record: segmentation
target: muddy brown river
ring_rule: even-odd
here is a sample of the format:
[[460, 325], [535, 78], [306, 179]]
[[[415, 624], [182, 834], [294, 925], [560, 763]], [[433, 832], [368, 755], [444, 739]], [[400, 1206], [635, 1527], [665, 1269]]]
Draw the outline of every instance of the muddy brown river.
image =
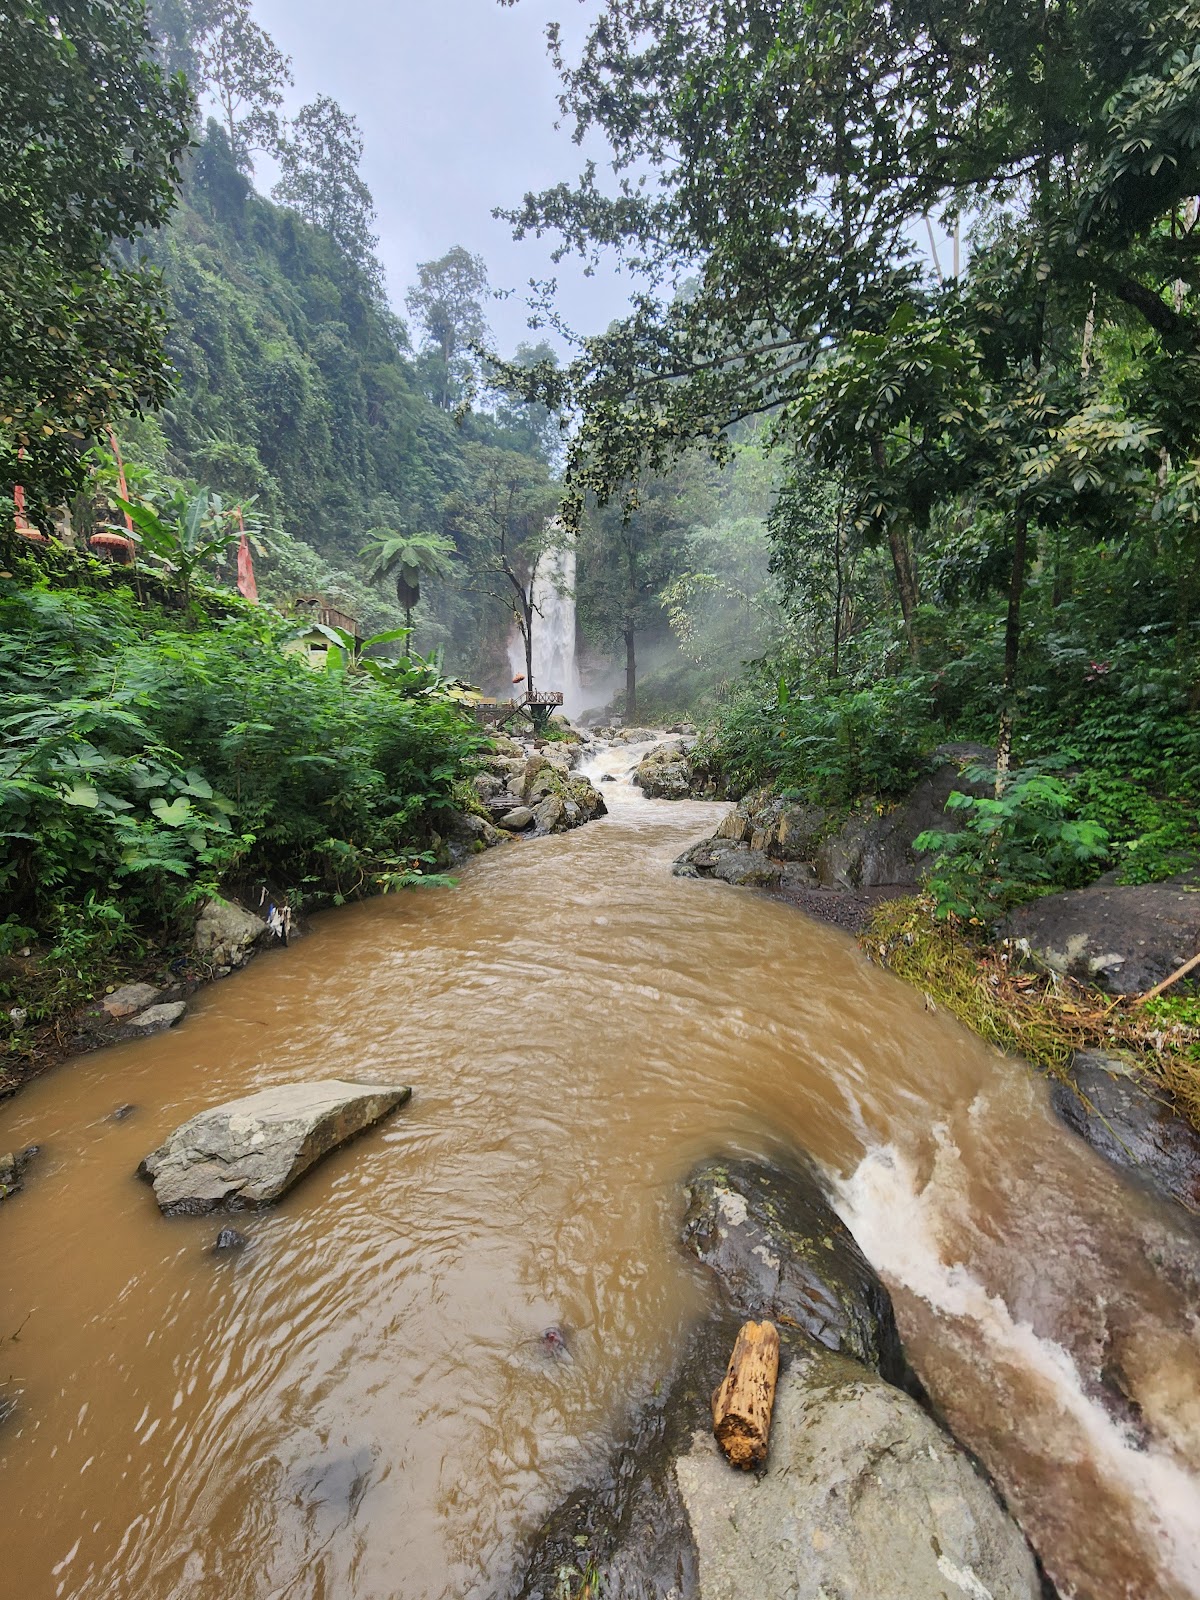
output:
[[[651, 1393], [706, 1288], [676, 1246], [683, 1176], [700, 1157], [800, 1147], [824, 1164], [841, 1212], [892, 1289], [909, 1352], [942, 1413], [989, 1467], [1065, 1595], [1100, 1600], [1179, 1600], [1200, 1595], [1200, 1245], [1053, 1121], [1042, 1083], [927, 1009], [921, 996], [868, 964], [850, 939], [754, 892], [671, 878], [671, 859], [713, 826], [721, 807], [643, 802], [626, 786], [606, 785], [612, 816], [569, 835], [504, 847], [469, 865], [457, 890], [392, 897], [318, 917], [313, 933], [198, 997], [179, 1030], [62, 1065], [0, 1111], [0, 1148], [46, 1147], [24, 1193], [0, 1209], [0, 1388], [18, 1407], [0, 1430], [1, 1595], [17, 1600], [491, 1600], [512, 1593], [522, 1545], [546, 1510], [598, 1462], [633, 1405]], [[243, 1254], [211, 1255], [220, 1219], [163, 1219], [134, 1171], [140, 1158], [196, 1110], [274, 1082], [336, 1075], [412, 1082], [412, 1105], [320, 1166], [274, 1211], [237, 1220], [251, 1241]], [[570, 1357], [546, 1349], [539, 1336], [551, 1323], [566, 1329]]]

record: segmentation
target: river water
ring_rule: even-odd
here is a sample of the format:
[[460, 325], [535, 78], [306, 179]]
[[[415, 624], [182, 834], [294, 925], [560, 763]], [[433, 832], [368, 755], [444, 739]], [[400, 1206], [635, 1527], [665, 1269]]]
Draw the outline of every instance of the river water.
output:
[[[510, 1593], [521, 1543], [555, 1499], [597, 1463], [631, 1407], [653, 1390], [705, 1284], [677, 1249], [681, 1179], [696, 1160], [723, 1151], [764, 1154], [797, 1145], [825, 1164], [844, 1216], [892, 1288], [909, 1350], [943, 1414], [989, 1466], [1066, 1594], [1097, 1600], [1200, 1596], [1200, 1379], [1196, 1245], [1053, 1122], [1041, 1085], [868, 963], [848, 938], [754, 892], [671, 878], [670, 860], [714, 825], [720, 806], [640, 802], [626, 785], [606, 785], [612, 816], [569, 835], [507, 846], [469, 865], [457, 890], [397, 896], [320, 916], [311, 935], [204, 993], [177, 1031], [64, 1064], [0, 1110], [0, 1150], [37, 1141], [46, 1151], [24, 1194], [0, 1208], [0, 1386], [18, 1405], [0, 1431], [1, 1595], [89, 1600], [481, 1600]], [[219, 1220], [161, 1218], [134, 1170], [141, 1156], [196, 1110], [274, 1082], [337, 1075], [413, 1083], [411, 1106], [323, 1164], [274, 1211], [238, 1220], [251, 1242], [242, 1255], [210, 1255]], [[551, 1324], [565, 1329], [568, 1355], [546, 1350], [539, 1336]]]

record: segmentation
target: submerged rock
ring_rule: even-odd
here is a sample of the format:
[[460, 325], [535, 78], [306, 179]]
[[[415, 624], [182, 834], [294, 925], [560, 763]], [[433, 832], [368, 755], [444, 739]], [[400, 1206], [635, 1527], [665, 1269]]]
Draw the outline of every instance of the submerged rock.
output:
[[682, 1229], [685, 1246], [718, 1276], [728, 1304], [740, 1319], [773, 1320], [786, 1344], [795, 1334], [860, 1361], [899, 1385], [908, 1377], [889, 1294], [859, 1249], [852, 1235], [829, 1205], [816, 1178], [800, 1164], [786, 1170], [750, 1160], [708, 1162], [691, 1174], [686, 1186], [689, 1202]]
[[226, 1227], [221, 1229], [212, 1247], [212, 1254], [225, 1253], [234, 1253], [245, 1249], [249, 1242], [248, 1237], [233, 1227]]
[[1083, 889], [1045, 896], [1013, 911], [1006, 929], [1042, 966], [1085, 982], [1093, 982], [1116, 994], [1143, 993], [1163, 980], [1200, 950], [1200, 874], [1190, 873], [1159, 883], [1135, 886], [1102, 881]]
[[328, 1080], [275, 1086], [196, 1115], [139, 1165], [138, 1175], [152, 1182], [159, 1208], [168, 1215], [264, 1207], [281, 1197], [320, 1159], [384, 1117], [411, 1097], [411, 1088]]
[[18, 1153], [0, 1154], [0, 1202], [19, 1191], [24, 1187], [24, 1176], [29, 1167], [41, 1153], [41, 1147], [37, 1145], [30, 1145]]
[[244, 964], [255, 944], [266, 936], [268, 929], [266, 921], [230, 902], [214, 897], [203, 906], [196, 924], [194, 939], [196, 952], [214, 967], [236, 968]]
[[1056, 1082], [1051, 1089], [1051, 1102], [1062, 1120], [1110, 1162], [1124, 1170], [1157, 1195], [1182, 1206], [1200, 1221], [1200, 1136], [1146, 1080], [1135, 1073], [1120, 1057], [1097, 1051], [1077, 1052], [1070, 1067], [1070, 1082]]

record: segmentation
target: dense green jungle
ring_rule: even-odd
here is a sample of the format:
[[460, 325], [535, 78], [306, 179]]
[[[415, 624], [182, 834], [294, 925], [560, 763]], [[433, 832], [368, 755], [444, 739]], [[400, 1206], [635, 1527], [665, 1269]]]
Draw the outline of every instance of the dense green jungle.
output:
[[[511, 639], [540, 625], [533, 587], [539, 560], [570, 547], [584, 698], [598, 721], [699, 727], [698, 764], [724, 797], [761, 789], [840, 814], [900, 799], [941, 744], [971, 741], [994, 797], [955, 797], [962, 829], [931, 838], [927, 915], [958, 938], [984, 937], [1014, 904], [1100, 877], [1154, 883], [1196, 863], [1200, 785], [1200, 433], [1195, 8], [1095, 0], [1046, 8], [946, 7], [953, 47], [917, 6], [842, 18], [837, 38], [817, 38], [795, 7], [765, 2], [708, 29], [680, 2], [649, 10], [613, 0], [575, 68], [562, 63], [564, 115], [611, 146], [613, 175], [530, 195], [510, 215], [514, 231], [555, 233], [586, 258], [611, 249], [643, 274], [629, 317], [562, 348], [537, 335], [513, 353], [493, 348], [487, 264], [457, 245], [422, 267], [403, 309], [386, 302], [354, 116], [323, 95], [289, 123], [278, 114], [286, 64], [245, 6], [63, 4], [53, 15], [25, 0], [0, 19], [1, 356], [0, 951], [12, 1038], [91, 993], [105, 973], [164, 950], [215, 888], [270, 884], [303, 907], [443, 878], [440, 839], [488, 745], [472, 700], [512, 695]], [[14, 954], [37, 948], [45, 981], [18, 995]], [[270, 199], [256, 188], [254, 153], [268, 150], [281, 174]], [[296, 649], [319, 605], [322, 671]], [[257, 601], [239, 592], [240, 561], [256, 567]]]

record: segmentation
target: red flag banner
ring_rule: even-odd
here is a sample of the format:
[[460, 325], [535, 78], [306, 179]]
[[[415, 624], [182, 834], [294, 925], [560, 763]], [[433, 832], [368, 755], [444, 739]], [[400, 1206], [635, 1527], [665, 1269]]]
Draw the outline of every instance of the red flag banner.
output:
[[238, 581], [237, 586], [241, 594], [253, 603], [257, 603], [258, 597], [251, 550], [244, 526], [244, 518], [240, 507], [238, 516], [241, 533], [238, 550]]

